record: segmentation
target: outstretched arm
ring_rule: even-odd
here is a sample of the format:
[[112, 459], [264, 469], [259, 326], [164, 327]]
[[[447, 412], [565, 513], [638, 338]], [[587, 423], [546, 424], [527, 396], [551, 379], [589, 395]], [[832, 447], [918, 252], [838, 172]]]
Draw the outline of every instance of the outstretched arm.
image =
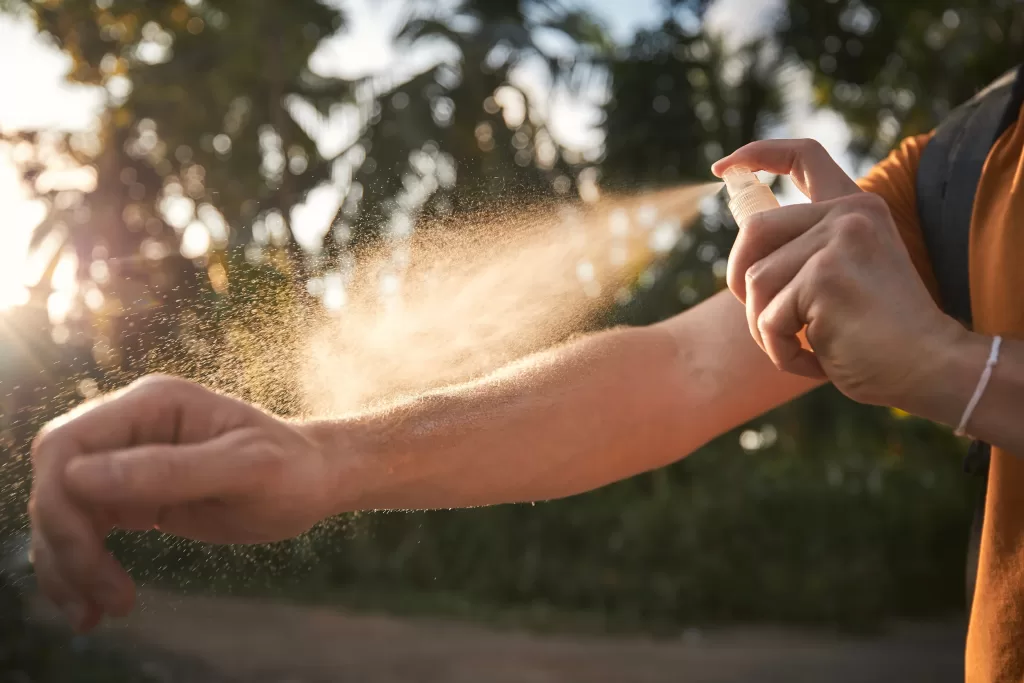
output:
[[[331, 480], [338, 511], [357, 509], [462, 507], [557, 498], [580, 493], [673, 462], [722, 433], [814, 387], [818, 383], [778, 371], [748, 336], [742, 306], [726, 292], [671, 320], [650, 327], [618, 329], [597, 334], [509, 366], [477, 382], [435, 392], [389, 410], [340, 421], [312, 424], [305, 428], [327, 452], [339, 454]], [[346, 457], [347, 452], [368, 457]]]
[[171, 534], [216, 543], [268, 542], [296, 536], [325, 517], [347, 510], [458, 507], [555, 498], [582, 492], [676, 460], [719, 434], [816, 386], [816, 381], [781, 373], [749, 337], [743, 307], [726, 291], [670, 321], [649, 327], [604, 331], [520, 362], [476, 382], [429, 394], [386, 410], [328, 422], [295, 425], [245, 404], [176, 378], [153, 377], [70, 415], [44, 430], [33, 451], [35, 475], [31, 509], [34, 562], [42, 589], [80, 630], [92, 628], [103, 614], [122, 615], [133, 609], [133, 581], [102, 546], [110, 529], [161, 529]]

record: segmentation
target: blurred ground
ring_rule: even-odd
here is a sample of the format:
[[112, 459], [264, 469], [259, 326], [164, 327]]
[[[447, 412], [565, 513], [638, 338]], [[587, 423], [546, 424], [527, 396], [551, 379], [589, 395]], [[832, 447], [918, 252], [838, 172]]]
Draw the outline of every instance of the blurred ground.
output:
[[[171, 596], [157, 592], [145, 592], [140, 609], [129, 621], [103, 629], [92, 641], [132, 651], [159, 681], [289, 683], [352, 682], [369, 683], [653, 683], [824, 682], [843, 683], [857, 681], [950, 683], [963, 680], [962, 625], [959, 621], [895, 626], [883, 637], [862, 638], [830, 636], [769, 629], [734, 629], [659, 640], [636, 638], [529, 634], [491, 630], [475, 624], [350, 614], [328, 609], [240, 599]], [[54, 613], [38, 602], [34, 607], [34, 619], [52, 622]]]

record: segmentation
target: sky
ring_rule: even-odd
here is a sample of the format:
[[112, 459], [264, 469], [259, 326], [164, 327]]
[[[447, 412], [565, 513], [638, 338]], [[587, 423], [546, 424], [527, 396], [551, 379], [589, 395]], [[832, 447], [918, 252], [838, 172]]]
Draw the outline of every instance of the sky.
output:
[[[7, 131], [29, 128], [87, 129], [103, 102], [99, 90], [65, 83], [64, 77], [70, 66], [69, 58], [36, 34], [30, 23], [0, 16], [0, 64], [18, 63], [22, 68], [0, 70], [0, 129]], [[411, 69], [427, 63], [437, 55], [398, 56], [388, 43], [398, 15], [396, 1], [340, 0], [349, 9], [349, 31], [324, 43], [312, 60], [313, 68], [349, 77], [382, 70], [400, 63]], [[42, 217], [42, 207], [28, 200], [9, 159], [0, 156], [0, 202], [5, 220], [0, 225], [0, 309], [22, 302], [24, 293], [19, 285], [28, 275], [26, 264], [28, 236]], [[809, 84], [797, 82], [793, 87], [793, 104], [785, 126], [771, 133], [773, 137], [814, 137], [823, 143], [845, 166], [849, 166], [844, 153], [849, 138], [840, 117], [831, 112], [813, 112], [809, 105]], [[707, 22], [731, 44], [741, 44], [765, 29], [783, 0], [718, 0], [709, 11]], [[600, 131], [595, 127], [594, 104], [599, 94], [590, 99], [555, 98], [548, 116], [554, 137], [567, 146], [583, 149], [600, 144]], [[580, 0], [580, 4], [591, 9], [603, 20], [616, 41], [627, 42], [637, 29], [654, 24], [660, 15], [661, 0]], [[294, 216], [298, 238], [314, 243], [335, 209], [337, 198], [329, 189], [315, 194]], [[339, 119], [326, 129], [324, 144], [338, 148], [352, 133], [351, 122]], [[521, 88], [539, 91], [546, 89], [544, 69], [526, 69], [519, 75]], [[785, 204], [800, 199], [791, 186], [780, 197]]]

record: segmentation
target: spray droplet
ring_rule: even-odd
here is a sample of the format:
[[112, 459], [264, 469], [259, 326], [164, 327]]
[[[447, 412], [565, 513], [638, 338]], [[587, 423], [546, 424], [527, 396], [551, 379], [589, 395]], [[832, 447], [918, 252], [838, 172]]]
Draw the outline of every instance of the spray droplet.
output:
[[637, 213], [637, 221], [642, 227], [649, 228], [653, 226], [658, 216], [658, 210], [653, 204], [646, 204], [641, 206]]
[[609, 221], [611, 233], [616, 236], [624, 236], [628, 233], [630, 222], [628, 213], [623, 209], [617, 209], [612, 211], [609, 217]]
[[681, 226], [671, 221], [662, 221], [651, 234], [650, 243], [651, 249], [657, 253], [664, 253], [670, 251], [676, 244], [679, 238], [681, 231]]

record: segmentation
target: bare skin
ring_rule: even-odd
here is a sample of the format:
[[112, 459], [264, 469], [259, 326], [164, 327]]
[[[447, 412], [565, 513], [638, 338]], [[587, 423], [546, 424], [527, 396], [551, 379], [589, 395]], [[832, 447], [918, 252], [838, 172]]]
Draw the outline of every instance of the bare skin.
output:
[[[41, 588], [79, 631], [91, 630], [104, 615], [123, 616], [134, 608], [134, 583], [102, 545], [112, 528], [139, 530], [157, 527], [172, 535], [218, 543], [260, 543], [295, 537], [325, 517], [351, 510], [449, 508], [558, 498], [580, 493], [675, 461], [724, 432], [829, 380], [856, 400], [896, 406], [947, 424], [957, 422], [983, 368], [990, 340], [967, 332], [940, 312], [925, 291], [881, 201], [861, 192], [820, 148], [799, 140], [751, 144], [715, 165], [716, 174], [735, 164], [793, 175], [814, 203], [765, 213], [741, 233], [730, 264], [730, 292], [724, 292], [673, 319], [649, 327], [605, 331], [517, 363], [479, 381], [428, 394], [385, 411], [297, 425], [180, 379], [155, 376], [77, 410], [45, 428], [32, 450], [36, 475], [30, 509], [33, 526], [33, 557]], [[1024, 347], [1011, 342], [971, 425], [973, 434], [1024, 454], [1024, 430], [1013, 409], [1024, 394]], [[802, 348], [797, 334], [804, 328], [815, 355]]]

